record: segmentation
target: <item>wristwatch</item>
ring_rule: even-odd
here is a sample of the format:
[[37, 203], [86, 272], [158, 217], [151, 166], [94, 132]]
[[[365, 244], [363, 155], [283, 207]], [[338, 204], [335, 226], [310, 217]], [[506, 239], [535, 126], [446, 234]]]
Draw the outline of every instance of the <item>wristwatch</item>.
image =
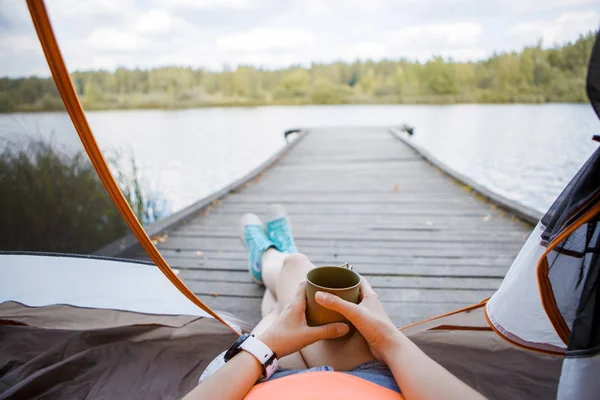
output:
[[278, 369], [278, 362], [276, 353], [271, 350], [268, 346], [258, 339], [256, 338], [254, 334], [244, 334], [235, 341], [226, 352], [224, 356], [224, 361], [228, 362], [236, 355], [243, 350], [254, 356], [259, 362], [262, 365], [263, 373], [261, 380], [266, 380]]

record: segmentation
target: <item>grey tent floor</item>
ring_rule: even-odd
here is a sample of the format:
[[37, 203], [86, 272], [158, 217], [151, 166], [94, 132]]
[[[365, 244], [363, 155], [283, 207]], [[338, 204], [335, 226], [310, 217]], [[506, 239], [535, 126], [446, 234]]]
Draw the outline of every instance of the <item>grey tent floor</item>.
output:
[[[247, 271], [247, 256], [239, 237], [239, 219], [243, 213], [254, 212], [261, 215], [269, 203], [283, 204], [291, 218], [297, 245], [316, 265], [338, 265], [348, 261], [371, 282], [395, 323], [402, 326], [479, 302], [493, 294], [531, 230], [530, 226], [476, 196], [466, 188], [426, 162], [384, 128], [324, 128], [312, 130], [300, 143], [257, 178], [169, 233], [166, 241], [158, 245], [163, 255], [189, 287], [213, 309], [229, 312], [254, 324], [260, 319], [260, 304], [264, 289], [251, 281]], [[140, 252], [138, 258], [147, 258]]]

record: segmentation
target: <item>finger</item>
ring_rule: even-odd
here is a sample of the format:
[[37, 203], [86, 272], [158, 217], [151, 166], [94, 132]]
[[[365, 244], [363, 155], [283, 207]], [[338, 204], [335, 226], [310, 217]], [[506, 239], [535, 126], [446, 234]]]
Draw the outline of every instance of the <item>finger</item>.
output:
[[297, 287], [295, 295], [295, 300], [306, 296], [306, 281], [301, 281]]
[[321, 340], [332, 339], [340, 337], [348, 333], [349, 331], [349, 326], [344, 323], [339, 322], [337, 323], [331, 323], [326, 325], [315, 327], [310, 328], [310, 334], [311, 338], [315, 341]]
[[322, 306], [326, 308], [337, 312], [343, 315], [349, 320], [353, 322], [359, 319], [361, 315], [361, 311], [357, 305], [344, 300], [339, 297], [325, 292], [320, 291], [315, 294], [315, 300]]
[[376, 296], [377, 296], [375, 292], [369, 282], [363, 277], [361, 277], [361, 281], [360, 290], [363, 298], [367, 297]]
[[303, 310], [306, 308], [306, 281], [302, 281], [298, 286], [296, 292], [292, 301], [293, 304]]

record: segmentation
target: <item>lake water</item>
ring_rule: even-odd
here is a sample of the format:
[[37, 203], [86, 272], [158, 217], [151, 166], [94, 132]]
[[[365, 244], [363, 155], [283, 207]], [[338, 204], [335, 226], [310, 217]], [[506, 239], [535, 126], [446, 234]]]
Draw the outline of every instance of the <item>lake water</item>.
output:
[[[549, 104], [545, 105], [456, 105], [450, 106], [394, 105], [294, 106], [241, 108], [212, 108], [170, 111], [164, 110], [138, 110], [91, 112], [87, 114], [93, 130], [104, 152], [110, 153], [116, 150], [132, 153], [138, 163], [144, 181], [168, 200], [170, 211], [176, 211], [225, 186], [257, 166], [284, 145], [283, 130], [296, 127], [353, 126], [388, 126], [406, 123], [415, 127], [415, 141], [451, 167], [491, 190], [543, 212], [548, 208], [556, 197], [598, 145], [591, 140], [592, 134], [600, 134], [600, 124], [589, 104]], [[46, 137], [51, 136], [56, 144], [71, 150], [82, 148], [66, 113], [0, 114], [0, 136], [16, 140], [25, 134]]]

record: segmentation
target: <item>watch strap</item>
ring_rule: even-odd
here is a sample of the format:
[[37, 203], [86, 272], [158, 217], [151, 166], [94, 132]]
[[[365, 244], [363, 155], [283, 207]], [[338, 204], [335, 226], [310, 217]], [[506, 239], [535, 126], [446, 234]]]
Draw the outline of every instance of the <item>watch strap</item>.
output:
[[260, 363], [264, 365], [269, 359], [273, 355], [273, 351], [269, 347], [252, 335], [251, 334], [240, 346], [240, 348], [252, 354]]
[[278, 362], [276, 354], [265, 344], [253, 335], [250, 335], [240, 346], [239, 348], [253, 355], [260, 363], [263, 367], [263, 380], [267, 379], [278, 369]]
[[225, 353], [224, 356], [224, 360], [225, 362], [229, 362], [234, 356], [238, 354], [241, 350], [240, 345], [251, 335], [249, 334], [244, 334], [235, 340], [235, 341]]

